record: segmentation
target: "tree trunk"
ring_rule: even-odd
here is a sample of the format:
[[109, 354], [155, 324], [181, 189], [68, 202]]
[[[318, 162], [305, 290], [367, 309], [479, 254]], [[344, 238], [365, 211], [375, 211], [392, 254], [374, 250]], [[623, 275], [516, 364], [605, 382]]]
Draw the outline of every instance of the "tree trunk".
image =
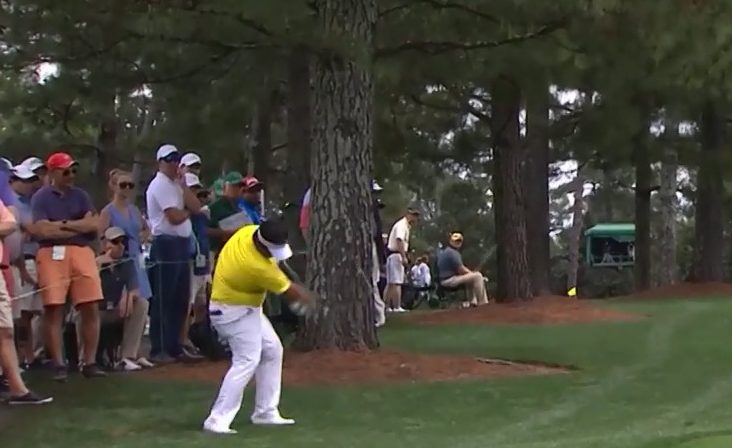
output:
[[572, 225], [570, 229], [569, 240], [569, 261], [567, 275], [567, 290], [569, 291], [577, 287], [578, 278], [579, 262], [581, 257], [580, 250], [580, 245], [582, 237], [582, 230], [584, 222], [584, 199], [583, 199], [585, 179], [582, 165], [577, 169], [577, 174], [571, 185], [570, 190], [573, 194], [574, 198], [574, 203], [572, 207]]
[[311, 141], [310, 126], [311, 126], [310, 111], [310, 56], [306, 49], [296, 47], [291, 50], [288, 62], [288, 87], [287, 132], [288, 138], [287, 149], [287, 174], [284, 180], [285, 199], [290, 205], [286, 210], [290, 239], [295, 248], [300, 249], [304, 248], [304, 241], [299, 228], [299, 211], [302, 199], [309, 185]]
[[715, 104], [708, 102], [703, 109], [701, 120], [701, 157], [697, 179], [697, 194], [695, 224], [695, 234], [696, 240], [693, 279], [700, 282], [722, 281], [723, 277], [723, 245], [724, 195], [722, 175], [724, 145], [726, 141], [725, 123], [726, 119]]
[[492, 93], [493, 109], [491, 124], [493, 140], [494, 167], [493, 186], [495, 201], [494, 213], [496, 226], [496, 235], [498, 270], [498, 299], [503, 301], [524, 300], [533, 298], [527, 252], [526, 207], [523, 182], [525, 151], [521, 144], [519, 130], [519, 115], [521, 108], [521, 91], [515, 81], [506, 77], [499, 77], [494, 84]]
[[545, 295], [550, 293], [549, 268], [550, 261], [549, 210], [549, 96], [547, 87], [542, 84], [542, 88], [529, 97], [527, 105], [527, 134], [528, 156], [526, 160], [526, 174], [525, 179], [527, 211], [527, 250], [530, 266], [533, 295]]
[[649, 289], [651, 285], [651, 249], [650, 216], [651, 177], [652, 175], [646, 137], [647, 127], [643, 125], [634, 139], [635, 185], [635, 267], [635, 285], [637, 292]]
[[311, 158], [313, 186], [311, 209], [312, 242], [309, 248], [308, 281], [320, 299], [319, 311], [307, 319], [296, 340], [296, 347], [307, 350], [337, 348], [345, 351], [378, 348], [371, 276], [372, 264], [370, 172], [372, 167], [372, 137], [374, 94], [371, 62], [373, 47], [373, 31], [377, 16], [376, 0], [343, 0], [339, 2], [315, 0], [321, 35], [331, 42], [349, 42], [348, 54], [322, 50], [314, 60], [312, 133], [314, 150]]
[[677, 190], [678, 156], [676, 145], [679, 137], [678, 122], [672, 121], [666, 124], [665, 139], [665, 145], [661, 170], [659, 195], [660, 215], [660, 221], [658, 243], [658, 286], [672, 285], [677, 282], [678, 271], [676, 253], [676, 224], [678, 208]]
[[108, 182], [109, 172], [112, 167], [109, 160], [114, 158], [117, 148], [118, 130], [118, 123], [115, 110], [115, 96], [112, 94], [100, 119], [97, 137], [97, 148], [98, 146], [96, 161], [93, 172], [95, 181], [94, 183], [95, 187], [92, 192], [92, 197], [97, 207], [101, 207], [108, 202], [110, 193]]
[[265, 184], [265, 186], [270, 185], [270, 170], [272, 151], [272, 137], [271, 128], [274, 97], [270, 90], [260, 100], [257, 107], [257, 115], [255, 133], [255, 140], [252, 159], [253, 163], [252, 174]]

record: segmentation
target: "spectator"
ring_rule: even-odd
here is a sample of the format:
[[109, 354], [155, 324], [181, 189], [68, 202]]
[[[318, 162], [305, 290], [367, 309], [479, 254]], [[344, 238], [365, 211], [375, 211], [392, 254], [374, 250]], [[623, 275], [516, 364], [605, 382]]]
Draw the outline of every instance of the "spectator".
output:
[[[242, 175], [237, 172], [230, 172], [223, 177], [223, 191], [221, 196], [214, 202], [210, 206], [210, 217], [208, 234], [210, 238], [212, 251], [217, 252], [222, 248], [224, 244], [239, 228], [221, 229], [221, 222], [224, 220], [240, 213], [238, 206], [238, 202], [241, 195], [241, 189]], [[245, 214], [246, 221], [241, 222], [241, 226], [252, 223]]]
[[387, 248], [389, 253], [386, 264], [386, 269], [387, 285], [385, 291], [385, 295], [390, 311], [395, 312], [407, 312], [401, 305], [402, 286], [405, 282], [405, 268], [409, 263], [407, 255], [408, 251], [411, 228], [417, 221], [421, 214], [416, 205], [408, 208], [406, 213], [403, 218], [397, 221], [392, 227], [388, 237]]
[[463, 263], [460, 251], [463, 245], [464, 239], [463, 235], [459, 232], [455, 232], [450, 235], [448, 246], [438, 253], [437, 266], [440, 284], [449, 288], [455, 288], [459, 286], [465, 286], [468, 290], [468, 301], [462, 305], [467, 306], [475, 306], [488, 304], [488, 300], [483, 275], [479, 272], [470, 271]]
[[414, 265], [411, 270], [411, 277], [413, 285], [417, 288], [428, 288], [431, 284], [431, 273], [428, 264], [429, 257], [425, 255], [417, 259]]
[[135, 371], [155, 366], [150, 361], [140, 355], [140, 348], [150, 303], [144, 298], [140, 297], [138, 286], [138, 270], [134, 259], [125, 256], [129, 241], [126, 230], [118, 227], [108, 227], [103, 234], [103, 251], [97, 259], [100, 271], [104, 300], [102, 304], [102, 322], [112, 322], [123, 319], [123, 336], [120, 350], [121, 356], [119, 367], [125, 371]]
[[179, 169], [180, 154], [175, 146], [167, 144], [162, 146], [157, 150], [158, 172], [147, 188], [146, 196], [147, 208], [150, 219], [153, 238], [150, 257], [153, 263], [151, 270], [152, 288], [153, 295], [150, 314], [151, 360], [158, 365], [178, 361], [193, 361], [201, 358], [196, 356], [191, 357], [183, 351], [180, 342], [180, 337], [184, 321], [187, 317], [190, 287], [190, 272], [189, 263], [192, 256], [190, 243], [192, 232], [190, 216], [200, 212], [200, 202], [196, 197], [185, 185]]
[[193, 235], [195, 239], [195, 252], [191, 267], [191, 286], [188, 315], [189, 317], [185, 321], [181, 335], [181, 343], [184, 350], [192, 354], [199, 355], [198, 350], [189, 339], [190, 317], [191, 310], [193, 310], [194, 321], [198, 322], [205, 318], [207, 311], [207, 297], [209, 286], [211, 282], [211, 270], [210, 247], [207, 231], [209, 223], [209, 211], [208, 207], [209, 197], [209, 192], [204, 189], [198, 177], [192, 173], [185, 173], [185, 183], [197, 197], [202, 205], [201, 212], [190, 216], [193, 231]]
[[21, 164], [14, 168], [11, 177], [11, 186], [15, 199], [18, 227], [17, 232], [21, 241], [21, 246], [16, 257], [11, 257], [13, 277], [16, 297], [13, 303], [14, 316], [18, 319], [21, 330], [20, 336], [21, 356], [22, 366], [26, 369], [35, 364], [35, 358], [36, 336], [33, 329], [33, 320], [41, 316], [43, 309], [43, 303], [40, 295], [37, 291], [37, 273], [35, 260], [39, 245], [33, 240], [35, 235], [31, 205], [31, 196], [42, 186], [40, 177], [26, 166]]
[[110, 227], [117, 227], [124, 230], [127, 242], [126, 249], [126, 256], [132, 259], [136, 274], [138, 294], [141, 299], [148, 300], [152, 297], [152, 291], [148, 275], [146, 270], [142, 247], [150, 238], [150, 232], [147, 221], [143, 217], [141, 212], [137, 206], [131, 203], [136, 187], [131, 173], [120, 170], [112, 170], [109, 177], [109, 187], [112, 194], [112, 201], [104, 207], [100, 213], [100, 234], [104, 234], [105, 230]]
[[200, 172], [202, 163], [200, 156], [195, 153], [190, 152], [183, 155], [180, 162], [181, 170], [185, 173], [191, 173], [200, 176]]
[[26, 159], [20, 164], [25, 166], [38, 176], [42, 185], [47, 185], [49, 180], [48, 177], [48, 170], [44, 162], [40, 158], [32, 156]]
[[385, 265], [386, 261], [386, 254], [383, 237], [383, 226], [380, 214], [380, 210], [384, 207], [379, 197], [384, 189], [374, 180], [371, 182], [372, 198], [372, 205], [373, 227], [374, 231], [372, 248], [373, 252], [373, 263], [374, 263], [372, 275], [374, 303], [376, 318], [376, 326], [380, 327], [384, 325], [386, 321], [386, 307], [381, 295], [381, 290], [380, 285], [382, 269]]
[[33, 197], [31, 203], [35, 232], [40, 245], [37, 255], [38, 279], [45, 308], [44, 321], [46, 332], [45, 338], [55, 369], [54, 378], [59, 381], [66, 381], [68, 373], [63, 361], [61, 334], [67, 296], [71, 299], [80, 314], [83, 345], [82, 373], [88, 378], [107, 375], [95, 364], [99, 333], [98, 303], [102, 298], [101, 284], [92, 245], [97, 241], [98, 217], [94, 211], [89, 194], [74, 185], [77, 164], [71, 156], [58, 151], [49, 157], [46, 164], [49, 170], [50, 185], [42, 187]]
[[306, 243], [309, 244], [309, 237], [308, 230], [310, 226], [311, 197], [312, 188], [308, 188], [303, 198], [300, 212], [299, 221], [299, 227], [302, 235]]
[[245, 212], [249, 217], [252, 224], [259, 225], [261, 221], [261, 209], [262, 193], [265, 185], [255, 177], [251, 176], [246, 176], [241, 183], [241, 196], [238, 203], [240, 210]]
[[[3, 380], [0, 384], [0, 388], [5, 388], [6, 384], [10, 395], [8, 403], [12, 405], [45, 404], [52, 402], [53, 398], [39, 396], [28, 390], [20, 375], [17, 355], [14, 342], [12, 310], [10, 299], [4, 280], [0, 277], [0, 364], [3, 370]], [[0, 237], [5, 237], [16, 230], [16, 224], [14, 216], [4, 204], [0, 201]]]

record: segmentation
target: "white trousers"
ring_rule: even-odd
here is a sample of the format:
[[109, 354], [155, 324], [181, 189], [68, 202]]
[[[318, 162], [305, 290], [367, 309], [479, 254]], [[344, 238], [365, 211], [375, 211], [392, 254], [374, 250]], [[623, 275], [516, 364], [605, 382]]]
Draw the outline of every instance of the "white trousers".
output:
[[214, 302], [210, 304], [211, 321], [219, 336], [227, 341], [232, 353], [232, 363], [222, 382], [218, 396], [207, 419], [207, 423], [222, 428], [229, 428], [241, 407], [244, 389], [254, 375], [256, 386], [254, 415], [265, 415], [277, 412], [280, 398], [283, 351], [282, 343], [265, 315], [261, 307], [237, 306], [219, 304]]
[[373, 295], [375, 312], [376, 323], [379, 327], [386, 322], [385, 305], [380, 295], [379, 288], [380, 273], [378, 252], [375, 244], [372, 244], [373, 263], [372, 278]]

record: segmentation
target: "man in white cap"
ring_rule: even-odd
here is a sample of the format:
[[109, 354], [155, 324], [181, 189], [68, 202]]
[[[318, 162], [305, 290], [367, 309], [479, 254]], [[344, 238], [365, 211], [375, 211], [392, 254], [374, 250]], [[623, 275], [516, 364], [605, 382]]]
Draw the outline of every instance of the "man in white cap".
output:
[[315, 296], [302, 285], [292, 282], [277, 264], [291, 257], [292, 251], [287, 241], [287, 227], [281, 219], [264, 221], [261, 225], [245, 226], [228, 240], [220, 253], [214, 273], [213, 286], [209, 312], [212, 324], [222, 338], [226, 340], [232, 352], [232, 365], [223, 380], [219, 394], [203, 426], [205, 431], [220, 434], [232, 434], [236, 433], [230, 426], [241, 407], [244, 389], [254, 375], [256, 379], [255, 406], [250, 422], [259, 425], [294, 425], [294, 420], [281, 417], [278, 407], [280, 399], [283, 347], [270, 322], [261, 309], [267, 293], [282, 294], [290, 301], [290, 308], [297, 314], [307, 314], [316, 303]]
[[186, 185], [179, 166], [181, 158], [179, 152], [175, 146], [166, 143], [157, 150], [158, 172], [147, 188], [146, 200], [153, 238], [150, 256], [153, 262], [151, 270], [152, 288], [150, 329], [151, 347], [151, 360], [158, 365], [176, 361], [193, 361], [193, 357], [183, 351], [180, 342], [182, 327], [187, 316], [190, 286], [190, 273], [189, 262], [194, 253], [191, 246], [192, 234], [191, 214], [200, 213], [201, 205], [197, 198]]
[[47, 182], [48, 176], [48, 170], [44, 162], [39, 158], [34, 156], [26, 159], [22, 161], [20, 165], [26, 166], [31, 171], [37, 175], [44, 184]]
[[180, 163], [181, 169], [185, 172], [189, 172], [194, 174], [200, 177], [200, 171], [202, 163], [200, 156], [192, 152], [184, 154], [181, 158]]

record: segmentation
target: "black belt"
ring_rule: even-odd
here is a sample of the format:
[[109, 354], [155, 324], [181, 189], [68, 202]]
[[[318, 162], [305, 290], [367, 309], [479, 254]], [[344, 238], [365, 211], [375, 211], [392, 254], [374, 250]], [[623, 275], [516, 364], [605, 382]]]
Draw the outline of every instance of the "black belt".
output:
[[27, 260], [35, 260], [37, 256], [29, 254], [24, 254], [24, 259]]

